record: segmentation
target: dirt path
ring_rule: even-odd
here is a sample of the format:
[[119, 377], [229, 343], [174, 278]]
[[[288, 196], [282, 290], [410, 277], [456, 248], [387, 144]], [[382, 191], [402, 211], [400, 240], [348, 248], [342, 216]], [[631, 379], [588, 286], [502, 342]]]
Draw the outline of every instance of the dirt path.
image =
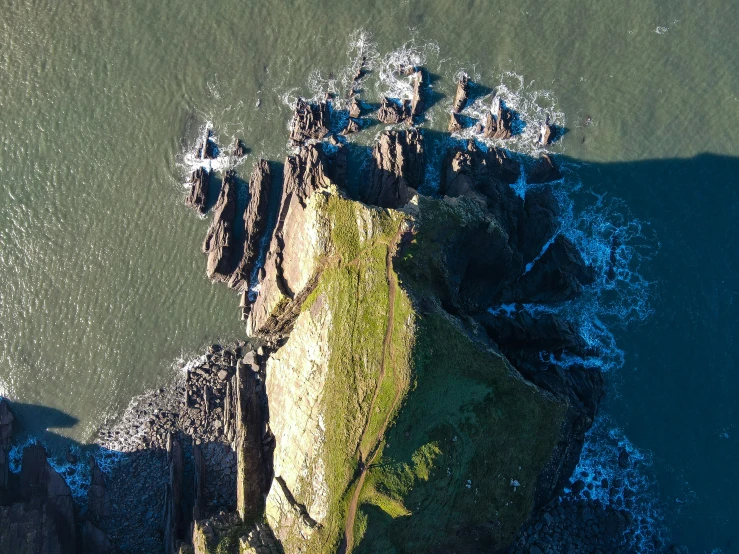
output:
[[349, 504], [345, 526], [345, 533], [337, 554], [350, 554], [354, 545], [354, 538], [353, 531], [359, 499], [366, 476], [367, 470], [374, 460], [381, 440], [389, 424], [391, 415], [394, 411], [400, 399], [400, 389], [396, 394], [392, 405], [382, 425], [374, 439], [374, 444], [367, 453], [362, 451], [362, 444], [369, 426], [369, 422], [386, 372], [386, 365], [388, 358], [392, 358], [392, 347], [395, 301], [398, 284], [392, 266], [392, 259], [401, 234], [402, 224], [388, 246], [386, 258], [386, 277], [388, 285], [388, 304], [387, 325], [383, 343], [381, 365], [376, 387], [368, 411], [368, 418], [358, 444], [358, 452], [360, 457], [361, 471], [353, 494]]

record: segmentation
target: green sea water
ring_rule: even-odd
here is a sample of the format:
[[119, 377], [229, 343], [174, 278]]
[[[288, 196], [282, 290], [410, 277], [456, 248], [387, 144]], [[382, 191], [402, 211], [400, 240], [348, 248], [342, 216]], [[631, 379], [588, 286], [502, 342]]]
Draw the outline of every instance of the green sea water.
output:
[[[523, 101], [560, 115], [568, 131], [555, 151], [583, 163], [583, 189], [623, 199], [633, 216], [649, 226], [655, 253], [640, 270], [650, 285], [652, 315], [643, 322], [613, 329], [626, 363], [609, 374], [608, 412], [636, 446], [651, 452], [673, 538], [700, 553], [717, 547], [732, 553], [732, 538], [739, 526], [739, 423], [736, 348], [739, 278], [737, 251], [739, 120], [739, 4], [725, 0], [588, 2], [565, 0], [419, 2], [382, 0], [346, 3], [313, 0], [300, 2], [69, 1], [2, 1], [0, 41], [0, 393], [27, 404], [56, 408], [75, 422], [56, 431], [83, 442], [91, 440], [98, 425], [124, 408], [132, 396], [168, 382], [179, 359], [187, 359], [208, 343], [242, 337], [237, 296], [205, 279], [201, 243], [209, 222], [183, 207], [183, 154], [209, 120], [224, 143], [240, 135], [252, 151], [239, 170], [246, 175], [259, 155], [280, 161], [286, 154], [290, 98], [317, 93], [351, 65], [359, 36], [373, 43], [379, 59], [404, 47], [418, 54], [435, 77], [434, 89], [448, 97], [432, 109], [427, 127], [442, 129], [455, 75], [462, 69], [491, 88], [503, 82]], [[377, 82], [366, 94], [370, 101], [386, 90]]]

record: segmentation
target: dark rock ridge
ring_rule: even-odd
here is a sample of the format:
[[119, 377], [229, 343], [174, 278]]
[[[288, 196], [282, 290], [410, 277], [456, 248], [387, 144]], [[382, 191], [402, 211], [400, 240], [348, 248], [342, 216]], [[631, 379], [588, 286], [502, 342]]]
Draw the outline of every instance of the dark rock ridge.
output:
[[554, 136], [554, 127], [550, 123], [550, 119], [548, 115], [546, 119], [541, 125], [538, 137], [538, 143], [542, 146], [546, 146], [550, 144]]
[[244, 291], [249, 288], [249, 279], [254, 269], [259, 253], [259, 245], [266, 226], [269, 197], [272, 184], [272, 176], [268, 160], [260, 159], [253, 169], [249, 182], [249, 202], [243, 217], [244, 227], [243, 254], [240, 261], [231, 276], [228, 283], [230, 287], [240, 292]]
[[198, 168], [190, 175], [190, 190], [185, 202], [187, 206], [192, 208], [202, 215], [206, 214], [207, 208], [207, 200], [211, 179], [211, 175], [209, 171], [203, 168]]
[[372, 154], [373, 162], [370, 170], [369, 181], [369, 186], [364, 195], [363, 200], [369, 204], [390, 208], [397, 208], [406, 204], [415, 194], [423, 182], [424, 174], [424, 157], [423, 136], [419, 130], [413, 128], [402, 131], [389, 131], [382, 134], [373, 148]]
[[213, 138], [213, 134], [211, 128], [206, 128], [197, 148], [201, 160], [218, 158], [218, 148]]
[[298, 98], [294, 112], [290, 136], [292, 143], [296, 145], [302, 144], [309, 140], [319, 140], [325, 137], [329, 131], [329, 123], [330, 115], [328, 103], [325, 100], [317, 103], [310, 103], [301, 98]]
[[223, 178], [221, 190], [214, 210], [213, 221], [207, 234], [203, 246], [203, 252], [208, 256], [206, 272], [209, 279], [216, 281], [226, 281], [230, 276], [232, 269], [232, 250], [235, 242], [233, 225], [236, 213], [237, 198], [235, 173], [229, 170]]
[[469, 94], [469, 80], [467, 75], [463, 73], [458, 82], [455, 97], [453, 103], [453, 113], [456, 114], [460, 113], [466, 105]]

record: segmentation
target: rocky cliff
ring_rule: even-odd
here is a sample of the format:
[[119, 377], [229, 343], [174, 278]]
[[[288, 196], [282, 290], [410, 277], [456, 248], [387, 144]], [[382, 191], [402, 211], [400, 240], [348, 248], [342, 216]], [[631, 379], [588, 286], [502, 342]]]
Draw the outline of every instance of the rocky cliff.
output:
[[[146, 548], [170, 553], [334, 553], [501, 552], [513, 544], [521, 527], [561, 492], [572, 472], [602, 395], [603, 382], [599, 372], [575, 365], [564, 371], [555, 361], [565, 353], [592, 356], [571, 324], [544, 310], [525, 310], [523, 306], [559, 305], [578, 296], [597, 277], [573, 245], [558, 229], [559, 207], [550, 183], [561, 176], [555, 160], [545, 155], [531, 167], [523, 196], [512, 189], [523, 173], [521, 159], [489, 144], [451, 142], [440, 169], [440, 183], [428, 183], [424, 131], [414, 126], [422, 119], [429, 77], [421, 68], [406, 68], [413, 84], [413, 99], [384, 99], [373, 118], [398, 127], [379, 133], [356, 199], [346, 187], [348, 146], [331, 125], [332, 101], [297, 101], [289, 135], [294, 148], [279, 173], [264, 159], [256, 164], [247, 186], [232, 167], [225, 170], [204, 247], [207, 276], [239, 292], [249, 340], [230, 348], [213, 347], [184, 374], [184, 383], [127, 413], [121, 426], [146, 420], [132, 432], [123, 427], [101, 433], [101, 442], [111, 449], [124, 444], [139, 457], [123, 468], [110, 491], [94, 466], [89, 498], [90, 524], [97, 523], [126, 551]], [[509, 139], [515, 115], [495, 99], [479, 122], [483, 139]], [[192, 174], [186, 203], [204, 215], [215, 175], [200, 169]], [[361, 65], [350, 93], [349, 113], [358, 132], [369, 118], [356, 96], [363, 70]], [[51, 476], [46, 482], [44, 506], [63, 505], [65, 493]], [[453, 119], [468, 102], [470, 81], [461, 77], [451, 115]], [[218, 155], [219, 151], [208, 130], [198, 147], [200, 160]], [[0, 426], [0, 485], [6, 481], [7, 432]], [[239, 190], [246, 185], [248, 200], [244, 215], [237, 213]], [[62, 521], [50, 520], [49, 534], [67, 528]], [[271, 188], [280, 187], [279, 204], [270, 206]], [[249, 151], [239, 140], [237, 160]], [[0, 409], [1, 424], [13, 420]], [[151, 504], [162, 517], [153, 520]]]

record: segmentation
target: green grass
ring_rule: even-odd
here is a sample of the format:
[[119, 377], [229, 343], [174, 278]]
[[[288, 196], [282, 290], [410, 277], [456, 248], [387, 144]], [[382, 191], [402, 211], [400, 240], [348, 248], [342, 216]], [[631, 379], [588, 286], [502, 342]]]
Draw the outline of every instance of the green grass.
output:
[[[533, 502], [534, 484], [556, 441], [564, 407], [542, 395], [538, 390], [511, 375], [503, 360], [475, 344], [442, 315], [431, 315], [420, 320], [415, 355], [415, 389], [410, 393], [379, 458], [370, 470], [362, 509], [368, 520], [364, 537], [355, 552], [385, 553], [426, 552], [441, 546], [460, 529], [485, 528], [496, 544], [505, 545], [528, 516]], [[515, 492], [510, 484], [512, 478], [522, 485]], [[399, 511], [396, 506], [404, 506], [406, 513]]]
[[[456, 205], [429, 199], [421, 199], [422, 218], [413, 243], [396, 265], [402, 281], [395, 297], [392, 340], [385, 358], [385, 372], [373, 410], [368, 409], [378, 383], [384, 352], [383, 343], [388, 324], [389, 290], [386, 268], [387, 251], [405, 215], [396, 212], [371, 208], [331, 194], [318, 207], [329, 231], [331, 245], [317, 286], [301, 307], [307, 311], [319, 297], [328, 304], [332, 319], [329, 334], [330, 360], [321, 408], [326, 429], [322, 454], [329, 493], [328, 517], [307, 543], [297, 536], [294, 545], [286, 544], [286, 550], [317, 554], [335, 553], [343, 535], [348, 504], [356, 485], [359, 447], [364, 453], [377, 452], [364, 484], [354, 527], [356, 553], [411, 553], [432, 551], [461, 530], [478, 530], [500, 545], [506, 544], [530, 513], [536, 479], [552, 453], [565, 408], [510, 372], [504, 359], [472, 342], [453, 321], [436, 313], [421, 318], [414, 310], [407, 289], [415, 298], [436, 293], [445, 268], [441, 253], [466, 226], [484, 223], [474, 204], [462, 199]], [[309, 491], [313, 475], [308, 475], [299, 490]], [[376, 437], [387, 421], [388, 429], [379, 445]], [[515, 492], [510, 483], [515, 478], [521, 485]]]
[[[352, 484], [359, 462], [357, 451], [365, 428], [362, 450], [367, 453], [375, 448], [375, 438], [385, 421], [392, 418], [392, 409], [396, 399], [403, 397], [409, 382], [409, 357], [412, 334], [412, 308], [408, 298], [399, 288], [395, 300], [392, 351], [385, 359], [385, 376], [381, 383], [374, 409], [369, 409], [378, 381], [383, 361], [383, 344], [388, 323], [389, 289], [386, 272], [387, 252], [405, 215], [373, 208], [336, 196], [330, 196], [321, 208], [330, 228], [331, 246], [330, 259], [322, 273], [316, 288], [304, 303], [303, 310], [308, 310], [318, 297], [322, 297], [328, 302], [332, 320], [329, 335], [330, 359], [322, 406], [326, 428], [323, 455], [329, 492], [329, 514], [322, 529], [314, 534], [306, 548], [308, 552], [335, 552], [343, 535], [346, 509], [353, 490]], [[356, 521], [360, 530], [365, 517]], [[305, 478], [308, 484], [312, 475]]]

